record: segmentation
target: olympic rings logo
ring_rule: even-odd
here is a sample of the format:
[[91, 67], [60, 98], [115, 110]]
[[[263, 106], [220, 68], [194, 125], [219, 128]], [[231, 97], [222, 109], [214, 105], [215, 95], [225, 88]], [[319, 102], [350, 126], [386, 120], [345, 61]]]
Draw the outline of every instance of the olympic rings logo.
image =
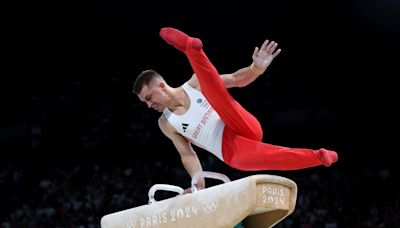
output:
[[203, 210], [206, 214], [214, 213], [218, 207], [219, 205], [218, 200], [214, 200], [214, 201], [205, 202], [202, 204]]

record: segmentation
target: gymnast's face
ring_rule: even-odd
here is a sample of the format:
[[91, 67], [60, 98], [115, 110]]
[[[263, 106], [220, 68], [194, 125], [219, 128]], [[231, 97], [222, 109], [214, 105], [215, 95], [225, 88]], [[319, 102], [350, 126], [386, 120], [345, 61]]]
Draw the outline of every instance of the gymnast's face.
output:
[[151, 108], [159, 112], [162, 112], [164, 108], [165, 108], [168, 101], [168, 97], [166, 93], [166, 82], [158, 78], [154, 78], [148, 85], [143, 86], [141, 91], [138, 95], [139, 99], [147, 104], [148, 108]]

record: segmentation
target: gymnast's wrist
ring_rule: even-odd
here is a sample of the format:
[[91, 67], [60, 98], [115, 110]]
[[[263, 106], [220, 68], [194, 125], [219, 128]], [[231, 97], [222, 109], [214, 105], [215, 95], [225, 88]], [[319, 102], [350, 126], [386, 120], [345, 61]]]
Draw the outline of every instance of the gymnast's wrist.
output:
[[252, 63], [250, 66], [250, 69], [254, 74], [259, 75], [263, 74], [265, 72], [266, 68], [264, 69], [260, 68], [254, 65], [256, 64]]

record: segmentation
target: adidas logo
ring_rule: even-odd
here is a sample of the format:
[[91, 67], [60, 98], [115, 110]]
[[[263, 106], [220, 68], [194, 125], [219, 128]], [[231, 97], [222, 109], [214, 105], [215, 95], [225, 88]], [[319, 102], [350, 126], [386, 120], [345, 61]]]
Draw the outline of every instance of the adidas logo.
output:
[[189, 124], [185, 123], [182, 123], [182, 127], [184, 132], [186, 132], [186, 130]]

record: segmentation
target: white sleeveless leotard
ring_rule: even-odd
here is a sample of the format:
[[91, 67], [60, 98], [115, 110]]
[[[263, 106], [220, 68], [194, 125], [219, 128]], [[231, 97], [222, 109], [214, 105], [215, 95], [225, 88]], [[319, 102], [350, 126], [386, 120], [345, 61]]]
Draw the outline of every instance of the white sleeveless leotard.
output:
[[223, 161], [222, 150], [222, 139], [224, 127], [225, 125], [216, 111], [211, 106], [202, 93], [185, 83], [182, 87], [190, 99], [190, 107], [183, 115], [176, 115], [167, 108], [163, 109], [163, 114], [169, 122], [176, 130], [193, 144], [210, 152]]

